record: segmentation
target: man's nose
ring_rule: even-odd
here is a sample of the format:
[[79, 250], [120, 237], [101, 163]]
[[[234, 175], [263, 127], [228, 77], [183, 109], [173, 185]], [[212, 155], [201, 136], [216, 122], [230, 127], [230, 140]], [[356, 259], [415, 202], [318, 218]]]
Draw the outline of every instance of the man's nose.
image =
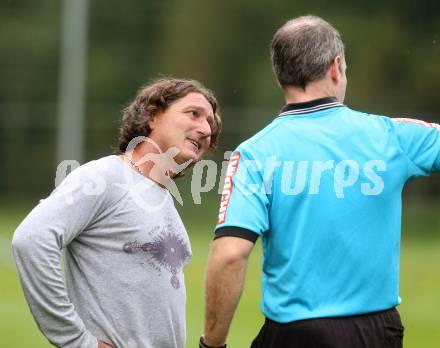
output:
[[204, 119], [203, 118], [198, 126], [198, 131], [202, 136], [207, 137], [211, 136], [212, 130], [211, 131], [211, 126], [208, 121], [209, 120]]

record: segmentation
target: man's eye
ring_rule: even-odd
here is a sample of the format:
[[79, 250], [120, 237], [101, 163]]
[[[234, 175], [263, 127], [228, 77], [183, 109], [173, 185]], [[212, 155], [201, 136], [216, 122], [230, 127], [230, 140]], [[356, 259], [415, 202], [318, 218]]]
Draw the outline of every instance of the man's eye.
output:
[[198, 112], [194, 110], [190, 110], [189, 112], [191, 115], [192, 116], [197, 117], [198, 116]]

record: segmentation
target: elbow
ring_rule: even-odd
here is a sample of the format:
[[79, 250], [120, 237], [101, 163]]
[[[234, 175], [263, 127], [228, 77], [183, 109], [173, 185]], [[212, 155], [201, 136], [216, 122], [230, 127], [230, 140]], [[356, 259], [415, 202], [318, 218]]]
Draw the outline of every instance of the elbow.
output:
[[[250, 251], [248, 247], [244, 248], [239, 244], [244, 242], [238, 239], [237, 243], [223, 243], [227, 240], [222, 241], [222, 239], [228, 237], [223, 237], [215, 240], [212, 246], [211, 254], [216, 263], [217, 263], [223, 267], [235, 267], [244, 265], [247, 263]], [[251, 242], [245, 241], [249, 243]]]
[[225, 267], [234, 267], [239, 266], [246, 263], [248, 259], [241, 254], [237, 252], [230, 251], [228, 252], [224, 253], [220, 256], [220, 259], [219, 263], [223, 265]]

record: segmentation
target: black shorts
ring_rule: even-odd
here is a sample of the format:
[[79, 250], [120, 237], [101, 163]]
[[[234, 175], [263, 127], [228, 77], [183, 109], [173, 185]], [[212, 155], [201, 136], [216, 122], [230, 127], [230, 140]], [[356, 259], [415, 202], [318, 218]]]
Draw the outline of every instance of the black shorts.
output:
[[403, 343], [403, 333], [404, 329], [402, 325], [399, 313], [394, 307], [393, 309], [368, 314], [346, 317], [342, 317], [311, 319], [298, 321], [287, 323], [277, 323], [267, 318], [258, 335], [252, 343], [251, 348], [355, 348], [401, 348]]

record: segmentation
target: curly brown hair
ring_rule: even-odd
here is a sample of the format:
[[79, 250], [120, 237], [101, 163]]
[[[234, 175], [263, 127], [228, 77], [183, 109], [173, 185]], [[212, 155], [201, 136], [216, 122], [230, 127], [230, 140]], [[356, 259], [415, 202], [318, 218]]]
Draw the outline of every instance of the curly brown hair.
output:
[[214, 119], [211, 136], [210, 149], [214, 151], [217, 147], [221, 130], [221, 119], [219, 113], [217, 101], [212, 91], [203, 86], [200, 82], [193, 80], [169, 78], [155, 80], [150, 84], [140, 88], [134, 100], [124, 109], [121, 122], [118, 148], [121, 153], [125, 152], [130, 141], [137, 136], [147, 136], [152, 132], [148, 122], [157, 114], [164, 111], [174, 102], [184, 97], [191, 92], [201, 93], [213, 107]]

